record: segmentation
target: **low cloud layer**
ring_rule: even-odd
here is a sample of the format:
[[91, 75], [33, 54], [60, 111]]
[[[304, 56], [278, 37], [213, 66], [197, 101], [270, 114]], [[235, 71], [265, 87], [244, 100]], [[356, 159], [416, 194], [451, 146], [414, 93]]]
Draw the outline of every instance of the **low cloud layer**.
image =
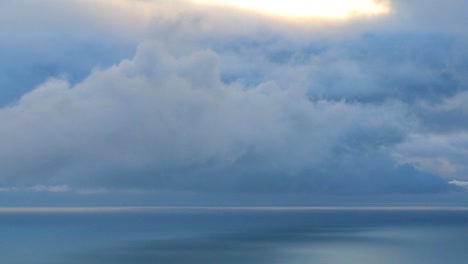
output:
[[[73, 186], [85, 190], [120, 190], [124, 189], [201, 191], [205, 192], [306, 193], [428, 193], [462, 190], [448, 181], [468, 179], [467, 157], [468, 134], [465, 120], [467, 116], [468, 62], [467, 38], [454, 18], [442, 15], [426, 26], [421, 21], [429, 18], [425, 9], [419, 10], [419, 1], [407, 3], [392, 2], [393, 12], [383, 17], [354, 19], [347, 22], [312, 21], [299, 24], [218, 7], [200, 7], [184, 1], [169, 3], [165, 1], [134, 2], [118, 1], [119, 5], [134, 7], [127, 12], [120, 9], [130, 21], [139, 11], [136, 2], [154, 7], [152, 19], [147, 13], [139, 22], [148, 29], [139, 33], [123, 27], [116, 17], [99, 11], [83, 34], [103, 49], [85, 48], [76, 50], [71, 57], [68, 52], [78, 40], [69, 38], [58, 50], [48, 42], [27, 60], [31, 63], [50, 61], [63, 75], [44, 73], [36, 81], [47, 80], [26, 93], [24, 79], [5, 71], [0, 80], [1, 93], [21, 94], [20, 99], [10, 99], [0, 111], [0, 167], [0, 186]], [[78, 29], [72, 18], [58, 17], [43, 29], [53, 35], [75, 34]], [[100, 36], [100, 24], [119, 33], [112, 44], [104, 44], [107, 35]], [[82, 7], [104, 6], [104, 2], [72, 1]], [[460, 1], [446, 6], [457, 17]], [[62, 28], [56, 28], [54, 21], [66, 21]], [[27, 23], [20, 33], [26, 35], [31, 25]], [[10, 50], [19, 53], [25, 48], [10, 46]], [[20, 68], [29, 63], [12, 63], [11, 67]], [[49, 12], [52, 5], [54, 1], [46, 1], [45, 8]], [[52, 60], [58, 53], [64, 55], [60, 61]], [[18, 7], [15, 3], [7, 1], [7, 8]], [[74, 5], [62, 3], [64, 10]], [[79, 8], [76, 17], [86, 13]], [[155, 7], [174, 12], [162, 12]], [[0, 68], [10, 66], [4, 62]]]

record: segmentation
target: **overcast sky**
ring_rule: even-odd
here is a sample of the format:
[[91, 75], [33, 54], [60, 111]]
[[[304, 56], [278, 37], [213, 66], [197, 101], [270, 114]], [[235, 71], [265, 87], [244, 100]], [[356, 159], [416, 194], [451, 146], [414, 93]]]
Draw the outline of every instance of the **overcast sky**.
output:
[[132, 199], [151, 204], [148, 194], [155, 194], [169, 204], [183, 193], [216, 197], [235, 197], [240, 194], [273, 196], [290, 195], [322, 195], [355, 196], [464, 194], [468, 186], [468, 61], [467, 0], [393, 0], [388, 3], [389, 12], [377, 15], [357, 15], [344, 19], [303, 18], [299, 20], [282, 18], [250, 10], [221, 6], [196, 4], [192, 1], [156, 0], [2, 0], [0, 4], [0, 194], [3, 205], [40, 196], [45, 204], [54, 202], [58, 197], [86, 197], [87, 201], [132, 195]]

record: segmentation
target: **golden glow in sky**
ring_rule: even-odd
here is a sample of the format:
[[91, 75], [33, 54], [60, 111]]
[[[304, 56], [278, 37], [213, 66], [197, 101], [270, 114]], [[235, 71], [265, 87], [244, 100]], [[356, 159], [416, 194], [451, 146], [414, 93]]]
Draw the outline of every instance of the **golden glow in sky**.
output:
[[196, 3], [205, 4], [217, 4], [226, 5], [239, 8], [256, 11], [267, 14], [291, 18], [306, 18], [310, 17], [329, 18], [345, 18], [357, 14], [378, 14], [388, 12], [388, 6], [374, 2], [373, 0], [192, 0]]

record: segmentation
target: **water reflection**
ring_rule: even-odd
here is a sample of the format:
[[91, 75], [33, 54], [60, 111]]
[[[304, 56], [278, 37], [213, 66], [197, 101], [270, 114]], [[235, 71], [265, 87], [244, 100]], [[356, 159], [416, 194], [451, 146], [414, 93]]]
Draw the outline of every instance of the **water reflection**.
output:
[[154, 239], [150, 238], [128, 241], [118, 246], [104, 248], [72, 257], [79, 263], [90, 263], [94, 264], [109, 263], [123, 264], [136, 263], [178, 263], [182, 264], [213, 263], [259, 263], [305, 263], [326, 264], [341, 263], [345, 264], [364, 263], [448, 263], [465, 263], [468, 255], [463, 247], [468, 241], [467, 212], [447, 212], [421, 211], [417, 212], [393, 211], [389, 212], [381, 211], [330, 211], [326, 212], [240, 212], [225, 214], [206, 213], [194, 215], [191, 227], [205, 229], [197, 235], [172, 239]]
[[468, 210], [297, 210], [190, 210], [175, 210], [154, 210], [109, 212], [73, 212], [0, 213], [0, 253], [2, 264], [108, 264], [131, 264], [174, 263], [181, 264], [240, 263], [244, 264], [283, 263], [299, 264], [308, 263], [318, 264], [393, 263], [405, 264], [466, 263], [468, 252], [464, 249], [468, 242]]

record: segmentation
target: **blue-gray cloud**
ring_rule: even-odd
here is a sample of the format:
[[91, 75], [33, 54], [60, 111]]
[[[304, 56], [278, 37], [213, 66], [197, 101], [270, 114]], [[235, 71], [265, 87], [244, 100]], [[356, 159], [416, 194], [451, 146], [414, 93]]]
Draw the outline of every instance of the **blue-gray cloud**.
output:
[[73, 0], [67, 1], [48, 0], [39, 2], [35, 1], [14, 1], [6, 0], [0, 2], [0, 58], [0, 105], [5, 105], [18, 100], [21, 96], [49, 78], [64, 77], [75, 83], [81, 81], [96, 67], [107, 67], [119, 62], [122, 58], [131, 57], [145, 29], [144, 23], [150, 18], [144, 19], [138, 11], [144, 7], [129, 1], [116, 1], [111, 5], [106, 5], [104, 1]]
[[[3, 171], [0, 181], [4, 186], [53, 186], [68, 185], [97, 190], [126, 188], [218, 192], [409, 193], [442, 192], [457, 189], [448, 181], [465, 178], [468, 140], [465, 123], [468, 59], [465, 34], [448, 27], [451, 18], [433, 29], [421, 24], [418, 19], [427, 15], [414, 8], [417, 2], [410, 4], [411, 18], [399, 13], [375, 20], [358, 18], [346, 24], [325, 23], [307, 28], [222, 8], [222, 17], [209, 8], [191, 8], [187, 2], [176, 2], [184, 12], [167, 14], [155, 13], [144, 41], [130, 31], [115, 39], [115, 47], [91, 27], [101, 23], [98, 17], [82, 35], [91, 40], [84, 43], [78, 38], [69, 38], [59, 46], [44, 37], [38, 53], [16, 64], [4, 63], [0, 67], [10, 67], [32, 77], [26, 85], [23, 78], [5, 70], [2, 80], [18, 94], [30, 89], [36, 83], [61, 74], [71, 74], [71, 81], [60, 77], [48, 80], [0, 110], [0, 165]], [[44, 26], [44, 31], [55, 36], [63, 36], [79, 30], [73, 19], [81, 18], [80, 11], [73, 18], [57, 17], [67, 22], [66, 29]], [[447, 165], [442, 169], [435, 169], [430, 165], [435, 159]], [[125, 59], [133, 44], [136, 50], [135, 56]], [[26, 69], [38, 64], [37, 76]], [[9, 50], [19, 53], [25, 49], [11, 45]], [[89, 7], [92, 3], [85, 1], [74, 1]], [[250, 25], [245, 29], [237, 26], [238, 22]], [[26, 35], [32, 23], [20, 33]], [[403, 30], [402, 22], [407, 23], [409, 30]], [[398, 12], [402, 3], [394, 2]], [[67, 9], [75, 5], [61, 4]], [[154, 5], [167, 3], [155, 1]], [[108, 21], [118, 20], [111, 16]]]

